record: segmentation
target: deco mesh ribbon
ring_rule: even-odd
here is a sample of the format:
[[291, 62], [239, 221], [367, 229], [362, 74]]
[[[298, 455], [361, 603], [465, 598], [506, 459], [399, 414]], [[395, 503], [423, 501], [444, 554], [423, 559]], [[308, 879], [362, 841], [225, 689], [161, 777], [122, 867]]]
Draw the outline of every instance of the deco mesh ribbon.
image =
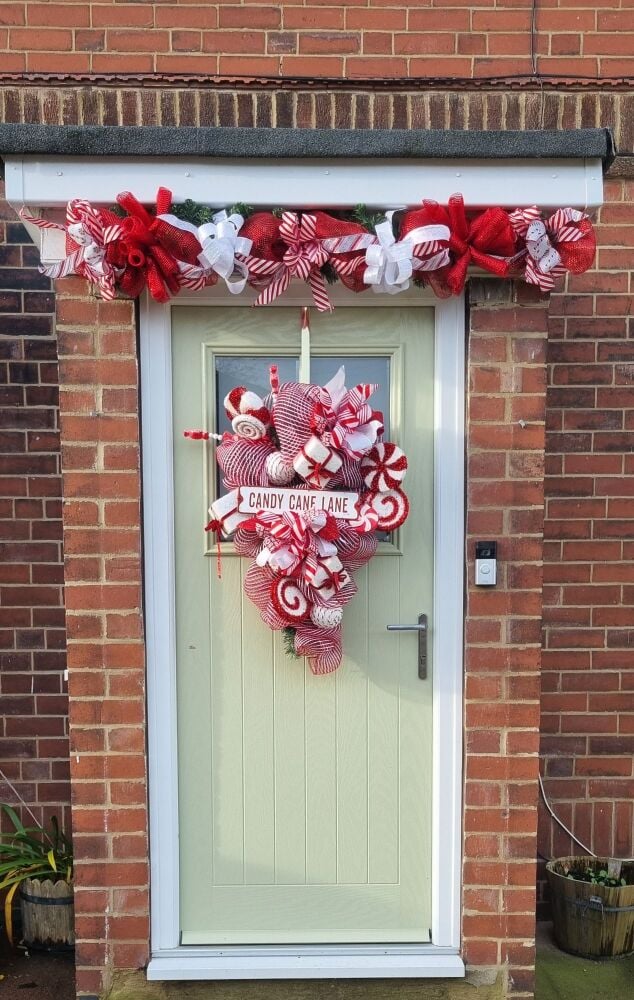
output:
[[164, 303], [184, 289], [199, 290], [222, 279], [232, 294], [242, 294], [248, 283], [259, 292], [254, 304], [260, 306], [276, 302], [296, 279], [308, 283], [318, 310], [332, 310], [326, 282], [338, 280], [357, 293], [369, 288], [393, 295], [408, 289], [410, 282], [430, 286], [439, 297], [461, 294], [471, 265], [503, 278], [516, 275], [520, 264], [524, 279], [546, 293], [554, 288], [554, 279], [588, 270], [594, 260], [596, 241], [590, 217], [574, 208], [561, 208], [547, 217], [535, 206], [508, 212], [497, 205], [478, 210], [467, 209], [461, 194], [452, 195], [446, 207], [428, 200], [413, 208], [388, 212], [371, 226], [347, 217], [352, 213], [296, 210], [277, 213], [222, 210], [214, 213], [188, 202], [208, 221], [199, 226], [172, 212], [172, 195], [166, 188], [160, 188], [152, 211], [141, 203], [128, 191], [117, 196], [119, 214], [77, 198], [68, 203], [65, 223], [52, 222], [21, 212], [25, 221], [44, 229], [59, 229], [67, 235], [65, 259], [41, 265], [41, 271], [54, 279], [77, 273], [94, 283], [105, 300], [119, 293], [135, 298], [146, 289], [158, 301]]
[[[369, 383], [346, 388], [343, 368], [324, 386], [291, 382], [278, 385], [276, 371], [271, 372], [272, 393], [265, 399], [243, 386], [233, 388], [223, 402], [233, 431], [223, 435], [216, 454], [226, 492], [211, 505], [208, 529], [226, 538], [232, 537], [237, 553], [254, 561], [245, 575], [244, 590], [272, 630], [286, 630], [297, 656], [306, 656], [313, 674], [329, 673], [339, 666], [343, 655], [342, 632], [343, 610], [357, 591], [352, 573], [367, 563], [377, 550], [377, 531], [393, 531], [407, 520], [410, 505], [401, 487], [408, 461], [398, 445], [380, 440], [383, 430], [383, 416], [372, 408], [370, 399], [378, 387]], [[248, 511], [240, 510], [246, 488], [276, 487], [275, 491], [256, 493], [257, 507]], [[356, 505], [343, 517], [337, 515], [340, 498], [353, 493]], [[206, 441], [213, 436], [203, 431], [185, 431], [188, 438]], [[334, 511], [317, 504], [324, 496]], [[283, 503], [292, 497], [297, 509]]]

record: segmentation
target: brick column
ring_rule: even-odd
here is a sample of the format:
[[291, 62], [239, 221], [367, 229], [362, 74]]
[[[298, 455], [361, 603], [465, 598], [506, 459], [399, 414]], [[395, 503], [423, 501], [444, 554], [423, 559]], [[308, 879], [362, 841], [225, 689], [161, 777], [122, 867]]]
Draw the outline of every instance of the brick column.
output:
[[109, 969], [142, 967], [147, 961], [149, 932], [148, 905], [149, 896], [144, 681], [144, 654], [141, 607], [141, 553], [138, 388], [134, 304], [128, 301], [103, 302], [92, 296], [84, 280], [66, 278], [57, 288], [57, 328], [59, 341], [63, 487], [63, 510], [68, 651], [73, 832], [76, 856], [77, 993], [98, 995], [107, 984]]
[[[534, 949], [536, 813], [540, 709], [541, 607], [543, 528], [543, 489], [547, 306], [528, 289], [494, 281], [473, 279], [470, 290], [471, 306], [468, 369], [469, 384], [467, 426], [467, 567], [466, 650], [464, 860], [463, 934], [465, 960], [471, 965], [508, 966], [508, 996], [532, 996]], [[498, 585], [493, 589], [473, 586], [474, 541], [489, 538], [498, 540]]]

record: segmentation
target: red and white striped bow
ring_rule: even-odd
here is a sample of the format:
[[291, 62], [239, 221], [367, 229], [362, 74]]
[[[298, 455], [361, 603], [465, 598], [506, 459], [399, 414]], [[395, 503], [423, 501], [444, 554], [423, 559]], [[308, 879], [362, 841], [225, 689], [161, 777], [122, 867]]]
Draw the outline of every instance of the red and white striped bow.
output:
[[[264, 544], [255, 561], [261, 566], [268, 566], [275, 573], [282, 575], [304, 575], [307, 582], [311, 582], [312, 564], [316, 565], [318, 557], [330, 557], [336, 553], [336, 547], [325, 535], [331, 536], [336, 527], [333, 518], [324, 511], [316, 511], [309, 516], [289, 511], [278, 514], [260, 510], [246, 527], [256, 531], [264, 537]], [[302, 568], [302, 564], [307, 560], [311, 565]]]
[[51, 278], [55, 279], [74, 274], [82, 276], [97, 285], [104, 300], [114, 299], [116, 292], [116, 281], [120, 271], [106, 259], [106, 251], [108, 244], [122, 237], [122, 228], [116, 224], [105, 224], [99, 211], [84, 199], [75, 199], [67, 203], [66, 225], [51, 222], [31, 216], [22, 208], [20, 214], [23, 219], [43, 229], [56, 229], [66, 233], [66, 256], [63, 260], [48, 264], [40, 264], [39, 271]]
[[525, 280], [529, 283], [537, 285], [543, 292], [553, 290], [555, 278], [564, 276], [568, 269], [560, 252], [561, 244], [579, 243], [587, 241], [588, 233], [577, 224], [590, 219], [586, 214], [572, 208], [559, 209], [544, 222], [536, 205], [525, 209], [519, 209], [509, 215], [510, 220], [515, 232], [526, 241], [526, 256]]
[[266, 305], [273, 301], [287, 289], [293, 277], [297, 277], [308, 282], [311, 288], [316, 307], [320, 311], [332, 311], [323, 276], [320, 271], [321, 266], [328, 260], [328, 253], [316, 237], [316, 217], [309, 213], [304, 213], [300, 216], [293, 212], [284, 212], [279, 229], [279, 236], [287, 247], [281, 261], [271, 261], [249, 256], [246, 260], [250, 275], [264, 277], [271, 275], [272, 279], [261, 292], [254, 305]]
[[373, 447], [379, 434], [383, 432], [382, 414], [372, 410], [367, 400], [379, 387], [375, 384], [359, 384], [353, 388], [345, 389], [345, 368], [341, 367], [335, 376], [323, 387], [319, 387], [319, 399], [315, 406], [312, 419], [312, 427], [325, 445], [332, 445], [336, 450], [344, 452], [353, 459], [357, 461]]

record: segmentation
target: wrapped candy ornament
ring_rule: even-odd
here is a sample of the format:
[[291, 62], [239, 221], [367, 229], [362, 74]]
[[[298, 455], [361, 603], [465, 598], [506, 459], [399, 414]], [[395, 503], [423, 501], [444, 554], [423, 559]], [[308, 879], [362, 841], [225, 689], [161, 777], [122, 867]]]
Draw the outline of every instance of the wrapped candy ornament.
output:
[[258, 440], [265, 437], [270, 420], [270, 413], [261, 397], [243, 387], [238, 387], [231, 390], [224, 400], [224, 405], [227, 416], [231, 421], [232, 429], [238, 436], [252, 440]]

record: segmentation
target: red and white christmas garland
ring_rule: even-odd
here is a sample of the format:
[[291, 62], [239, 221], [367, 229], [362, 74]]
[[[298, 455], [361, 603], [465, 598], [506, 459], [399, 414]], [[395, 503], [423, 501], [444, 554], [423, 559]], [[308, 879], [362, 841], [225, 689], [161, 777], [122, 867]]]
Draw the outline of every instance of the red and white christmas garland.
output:
[[[245, 576], [244, 591], [259, 610], [262, 620], [273, 630], [291, 629], [296, 654], [307, 657], [312, 671], [319, 675], [335, 670], [342, 660], [342, 610], [357, 592], [352, 573], [375, 555], [378, 531], [393, 531], [406, 521], [410, 506], [402, 487], [408, 461], [398, 445], [382, 441], [383, 417], [368, 401], [379, 386], [364, 383], [347, 390], [343, 367], [326, 386], [290, 382], [279, 385], [275, 367], [271, 371], [272, 392], [265, 400], [243, 386], [232, 389], [223, 402], [233, 430], [223, 435], [215, 451], [227, 493], [212, 504], [207, 529], [232, 538], [238, 554], [255, 559]], [[211, 436], [205, 431], [184, 431], [187, 438], [208, 440]]]
[[430, 286], [441, 297], [461, 293], [471, 264], [501, 277], [521, 276], [544, 291], [552, 290], [555, 277], [587, 271], [594, 258], [596, 243], [592, 224], [587, 214], [565, 207], [546, 217], [535, 205], [509, 212], [499, 207], [468, 211], [460, 194], [450, 197], [447, 207], [425, 200], [419, 207], [390, 213], [371, 230], [360, 223], [321, 211], [256, 212], [245, 218], [238, 213], [219, 212], [200, 227], [171, 214], [172, 192], [160, 187], [153, 212], [126, 191], [116, 198], [124, 216], [79, 199], [68, 202], [65, 225], [22, 214], [23, 219], [42, 228], [56, 228], [66, 233], [66, 257], [61, 261], [41, 266], [41, 271], [54, 279], [78, 273], [94, 283], [104, 298], [110, 299], [118, 292], [136, 298], [146, 287], [154, 299], [164, 303], [184, 288], [199, 289], [224, 280], [230, 292], [240, 294], [248, 284], [260, 291], [255, 305], [266, 305], [281, 296], [295, 277], [308, 283], [319, 311], [332, 309], [324, 277], [326, 271], [356, 292], [368, 289], [395, 294], [408, 288], [411, 279]]

